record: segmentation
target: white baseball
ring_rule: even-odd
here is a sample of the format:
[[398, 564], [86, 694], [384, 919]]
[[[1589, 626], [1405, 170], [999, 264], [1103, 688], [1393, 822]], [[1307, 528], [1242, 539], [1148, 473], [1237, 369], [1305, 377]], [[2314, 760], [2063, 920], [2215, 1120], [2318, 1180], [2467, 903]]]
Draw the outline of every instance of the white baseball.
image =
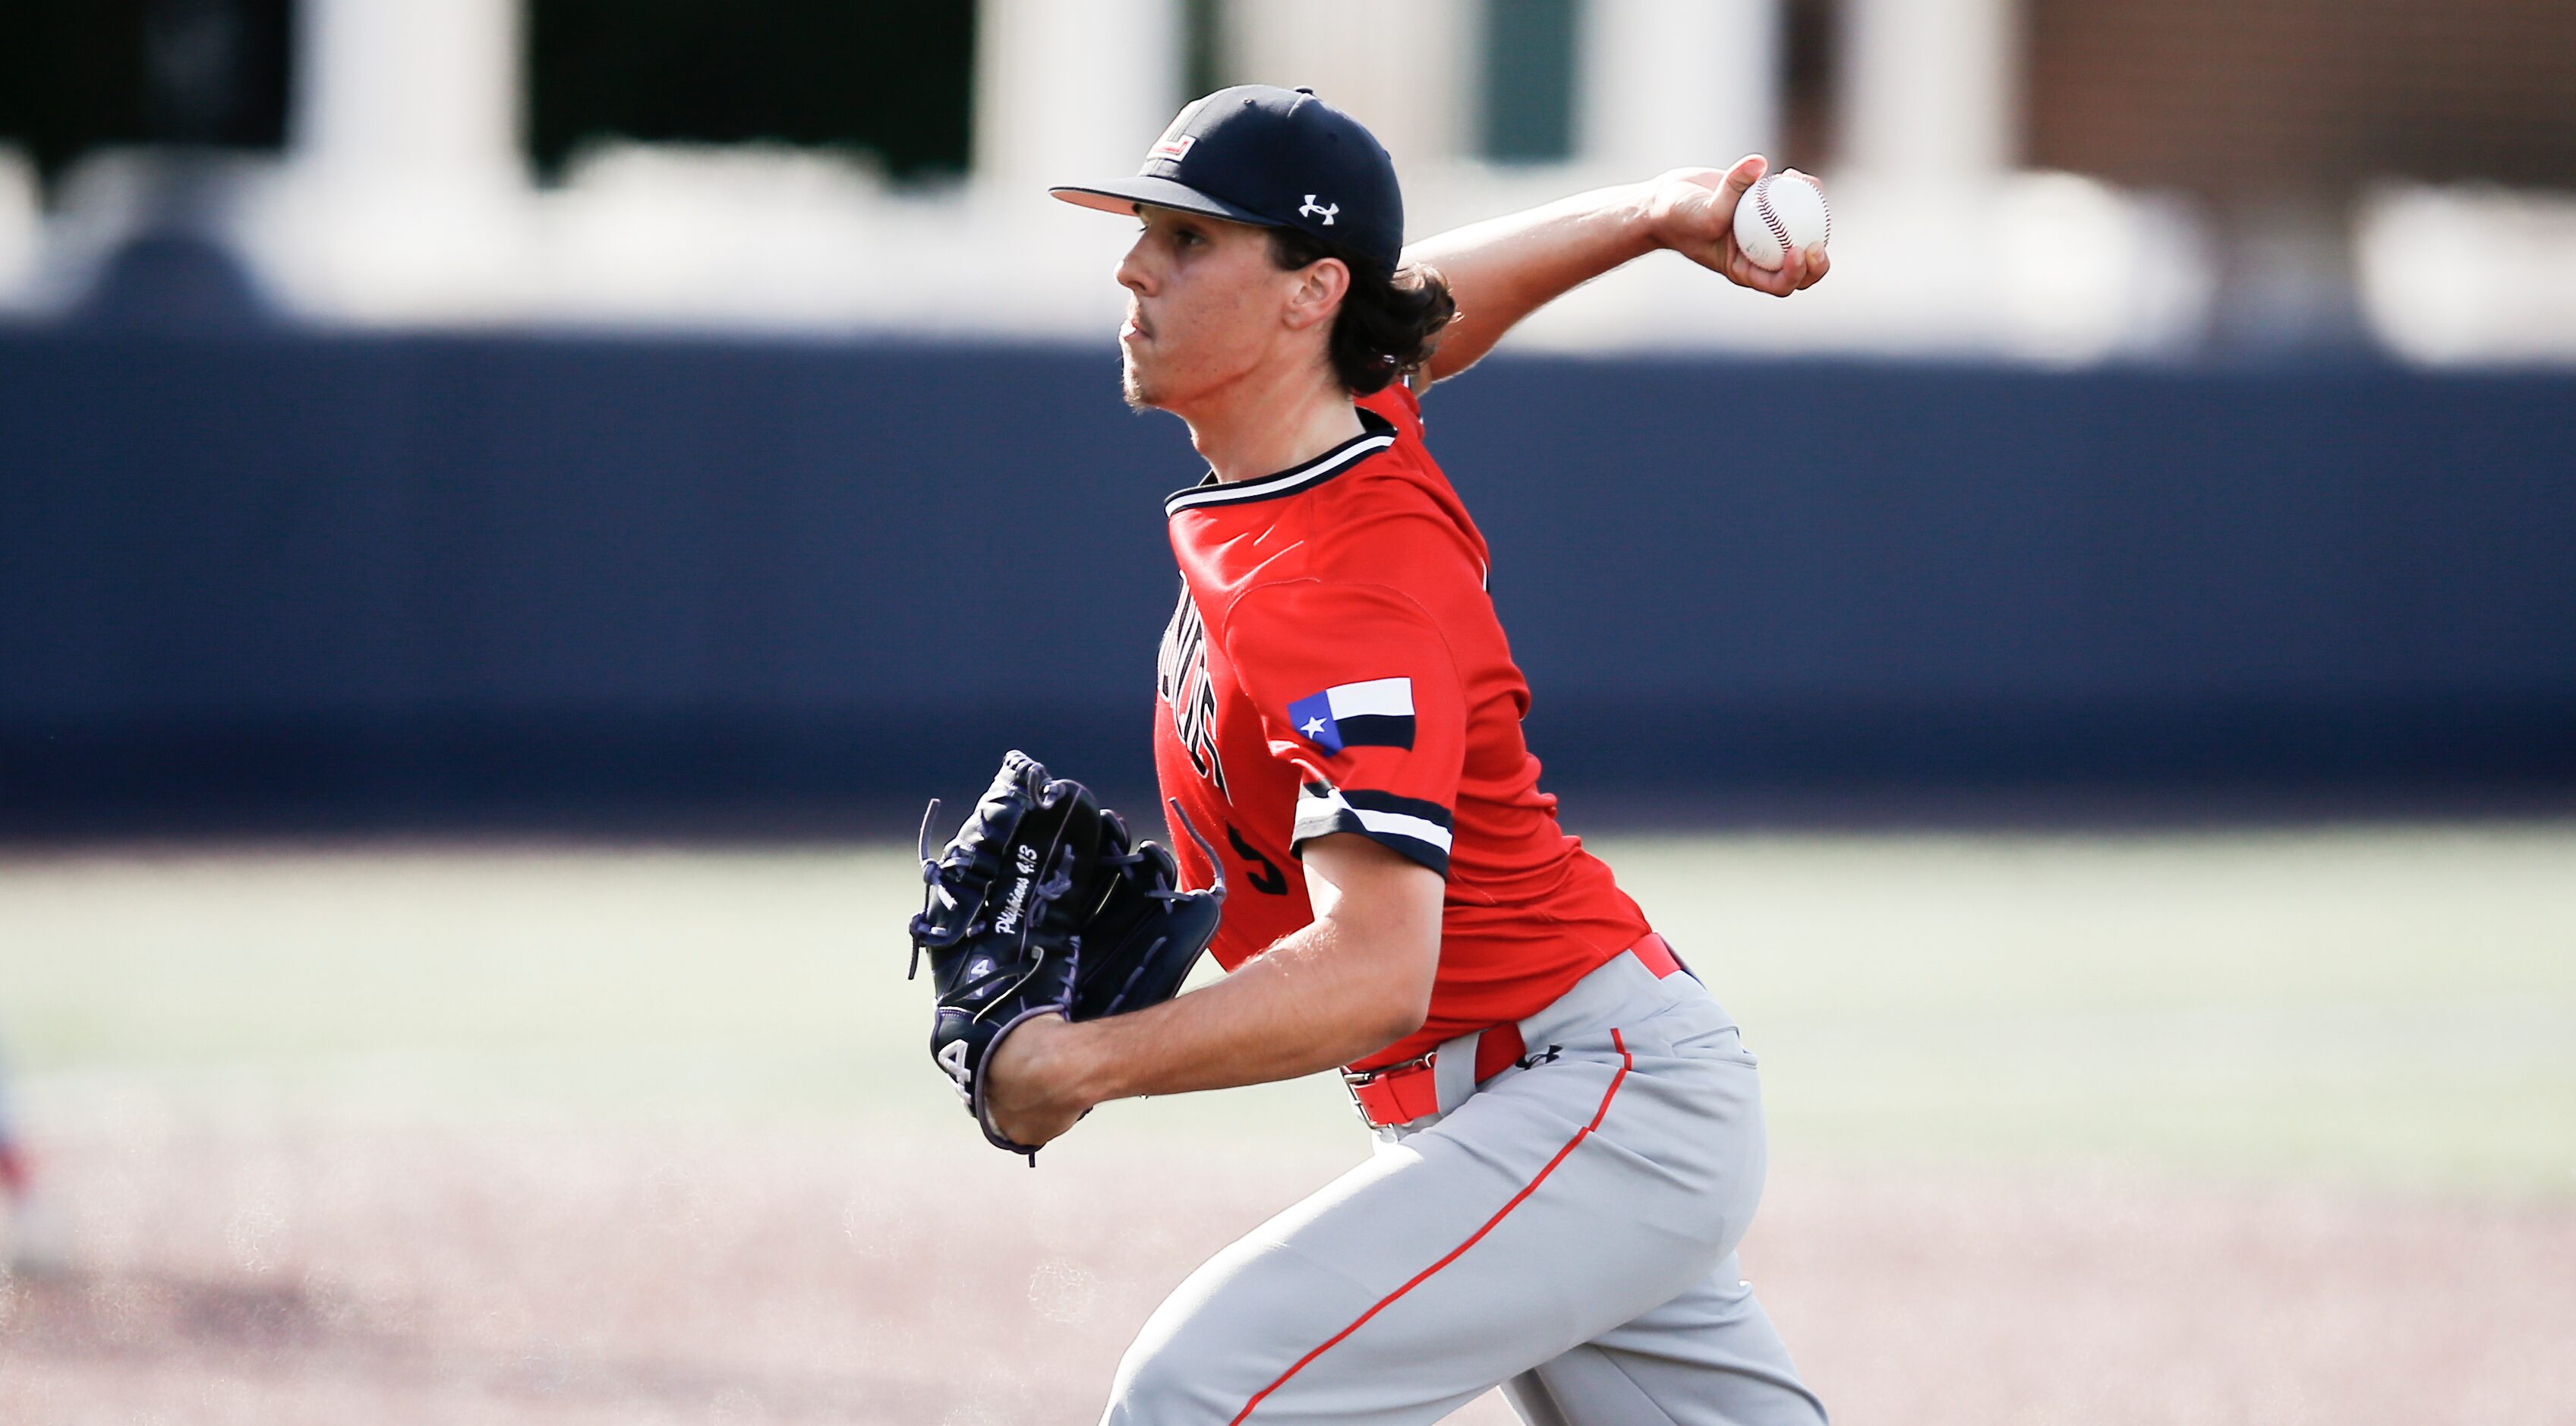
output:
[[1751, 262], [1765, 269], [1779, 269], [1785, 262], [1787, 251], [1830, 242], [1831, 217], [1819, 187], [1804, 174], [1767, 172], [1742, 196], [1734, 213], [1733, 230], [1739, 247]]

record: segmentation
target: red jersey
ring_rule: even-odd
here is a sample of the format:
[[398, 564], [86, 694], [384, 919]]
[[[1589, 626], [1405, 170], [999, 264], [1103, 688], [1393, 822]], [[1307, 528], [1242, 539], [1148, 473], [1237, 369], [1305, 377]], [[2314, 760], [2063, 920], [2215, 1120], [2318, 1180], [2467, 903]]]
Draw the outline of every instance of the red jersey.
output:
[[[1488, 547], [1423, 443], [1416, 396], [1398, 385], [1358, 403], [1364, 433], [1301, 465], [1260, 479], [1196, 485], [1165, 501], [1184, 589], [1161, 646], [1156, 747], [1159, 782], [1225, 856], [1230, 893], [1212, 951], [1228, 971], [1312, 921], [1298, 850], [1308, 838], [1358, 832], [1444, 875], [1446, 888], [1437, 978], [1423, 1029], [1354, 1066], [1365, 1070], [1415, 1057], [1449, 1038], [1532, 1015], [1649, 930], [1606, 866], [1561, 831], [1521, 729], [1530, 698], [1487, 593]], [[1173, 838], [1188, 885], [1209, 885], [1212, 871], [1188, 838]]]

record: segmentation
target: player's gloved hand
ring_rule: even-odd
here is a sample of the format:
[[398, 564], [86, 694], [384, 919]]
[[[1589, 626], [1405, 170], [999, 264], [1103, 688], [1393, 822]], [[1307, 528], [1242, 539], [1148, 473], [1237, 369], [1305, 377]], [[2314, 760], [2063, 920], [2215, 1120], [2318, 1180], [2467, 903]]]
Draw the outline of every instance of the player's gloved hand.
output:
[[921, 836], [926, 905], [909, 925], [916, 974], [925, 954], [931, 962], [936, 999], [930, 1049], [992, 1144], [1025, 1155], [1068, 1125], [1026, 1140], [1004, 1132], [995, 1117], [988, 1068], [998, 1047], [1017, 1030], [1050, 1016], [1089, 1020], [1170, 999], [1216, 931], [1224, 893], [1222, 877], [1208, 891], [1183, 892], [1171, 854], [1152, 842], [1131, 842], [1123, 822], [1077, 782], [1050, 778], [1043, 766], [1014, 750], [966, 823], [935, 857], [927, 844], [938, 802], [925, 814]]
[[1749, 155], [1727, 170], [1689, 168], [1670, 170], [1648, 183], [1647, 212], [1654, 240], [1746, 288], [1783, 297], [1814, 285], [1826, 275], [1831, 264], [1822, 245], [1788, 251], [1782, 266], [1772, 270], [1752, 263], [1737, 244], [1733, 227], [1736, 204], [1769, 168], [1761, 155]]
[[1068, 1131], [1095, 1105], [1081, 1081], [1081, 1062], [1066, 1042], [1080, 1037], [1070, 1021], [1053, 1015], [1033, 1017], [994, 1047], [985, 1071], [985, 1114], [996, 1132], [1013, 1143], [1043, 1146]]

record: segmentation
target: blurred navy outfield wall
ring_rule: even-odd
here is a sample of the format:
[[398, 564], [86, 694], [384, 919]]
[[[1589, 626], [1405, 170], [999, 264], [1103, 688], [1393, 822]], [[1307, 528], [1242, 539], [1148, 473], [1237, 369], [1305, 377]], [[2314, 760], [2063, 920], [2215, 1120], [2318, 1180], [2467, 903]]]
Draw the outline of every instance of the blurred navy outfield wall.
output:
[[[1157, 500], [1197, 472], [1179, 424], [1119, 405], [1113, 352], [915, 344], [809, 345], [491, 337], [157, 339], [28, 333], [0, 337], [0, 830], [467, 824], [607, 816], [758, 821], [972, 790], [1011, 742], [1130, 795], [1144, 784], [1155, 645], [1176, 590]], [[2084, 372], [1683, 360], [1498, 360], [1430, 396], [1430, 438], [1496, 550], [1495, 596], [1536, 689], [1532, 737], [1557, 786], [1690, 796], [1767, 789], [2479, 785], [2576, 787], [2576, 379], [2338, 369]]]

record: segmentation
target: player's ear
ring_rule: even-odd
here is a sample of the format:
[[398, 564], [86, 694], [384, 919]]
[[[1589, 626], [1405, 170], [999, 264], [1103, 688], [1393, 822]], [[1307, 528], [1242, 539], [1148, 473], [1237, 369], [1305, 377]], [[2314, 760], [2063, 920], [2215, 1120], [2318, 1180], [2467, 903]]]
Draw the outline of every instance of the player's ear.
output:
[[1301, 330], [1335, 316], [1341, 301], [1350, 289], [1351, 276], [1347, 266], [1340, 258], [1326, 257], [1299, 269], [1291, 293], [1287, 321], [1292, 330]]

